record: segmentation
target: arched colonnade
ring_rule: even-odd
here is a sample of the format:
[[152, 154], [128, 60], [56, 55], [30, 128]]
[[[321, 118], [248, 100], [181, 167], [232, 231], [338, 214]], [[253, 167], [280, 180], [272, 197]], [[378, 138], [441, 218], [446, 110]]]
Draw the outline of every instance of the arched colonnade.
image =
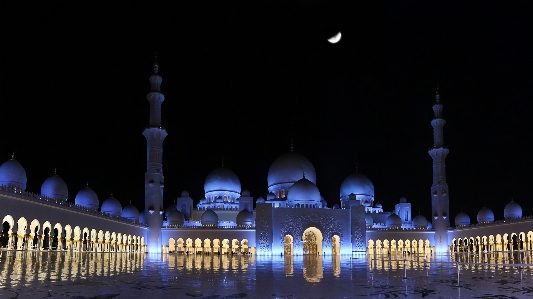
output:
[[12, 250], [61, 250], [81, 252], [126, 252], [130, 253], [145, 252], [144, 237], [107, 231], [92, 229], [76, 226], [74, 228], [69, 224], [64, 225], [57, 223], [53, 225], [49, 220], [41, 224], [37, 219], [33, 219], [29, 224], [25, 217], [20, 217], [16, 222], [11, 215], [5, 215], [3, 219], [2, 233], [0, 237], [0, 243], [2, 243], [2, 247]]
[[452, 244], [449, 249], [453, 252], [491, 252], [500, 251], [505, 252], [510, 251], [533, 250], [533, 231], [528, 231], [527, 233], [523, 232], [515, 233], [516, 232], [510, 233], [478, 236], [474, 237], [456, 238], [452, 239]]
[[384, 254], [382, 255], [409, 254], [422, 254], [426, 255], [434, 253], [434, 246], [430, 246], [430, 242], [428, 239], [424, 240], [420, 239], [407, 240], [400, 239], [398, 240], [394, 239], [390, 240], [386, 239], [382, 241], [379, 239], [375, 240], [369, 239], [367, 245], [367, 254], [375, 255]]
[[218, 254], [230, 254], [228, 253], [237, 254], [251, 254], [255, 253], [255, 247], [249, 247], [249, 242], [246, 238], [240, 241], [237, 239], [232, 239], [231, 244], [228, 238], [221, 241], [217, 238], [213, 239], [207, 238], [203, 240], [199, 238], [194, 239], [190, 238], [183, 239], [183, 238], [174, 239], [169, 237], [168, 246], [165, 250], [167, 252], [194, 254], [198, 253], [211, 254], [211, 253]]

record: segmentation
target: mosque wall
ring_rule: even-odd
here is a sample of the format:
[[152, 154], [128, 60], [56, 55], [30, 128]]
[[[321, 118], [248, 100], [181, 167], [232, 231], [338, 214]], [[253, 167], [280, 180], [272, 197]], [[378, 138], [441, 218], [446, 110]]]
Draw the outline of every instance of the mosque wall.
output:
[[[59, 223], [64, 228], [67, 224], [74, 228], [76, 226], [99, 230], [145, 237], [147, 229], [144, 225], [131, 223], [125, 220], [110, 218], [87, 211], [41, 200], [35, 199], [25, 198], [24, 194], [17, 194], [0, 192], [0, 199], [1, 205], [0, 216], [3, 218], [8, 215], [12, 217], [16, 226], [19, 218], [25, 217], [29, 234], [30, 224], [34, 219], [38, 220], [41, 225], [47, 221], [51, 223], [52, 227]], [[43, 228], [39, 228], [41, 234]]]
[[256, 229], [257, 251], [258, 254], [262, 255], [273, 254], [273, 229], [273, 222], [272, 213], [273, 209], [271, 204], [261, 203], [256, 203]]
[[[235, 222], [236, 220], [237, 214], [241, 211], [239, 210], [215, 210], [217, 209], [213, 210], [218, 216], [218, 220], [221, 221], [231, 221]], [[201, 217], [205, 210], [198, 210], [196, 209], [192, 211], [191, 216], [191, 220], [195, 221], [196, 219], [197, 221], [201, 220]], [[254, 220], [255, 218], [255, 210], [254, 213]]]
[[[317, 228], [312, 231], [316, 234], [318, 246], [318, 254], [331, 254], [333, 249], [333, 238], [339, 238], [340, 254], [351, 254], [352, 250], [351, 237], [351, 209], [329, 209], [307, 208], [271, 208], [272, 214], [272, 253], [277, 255], [284, 252], [284, 244], [286, 235], [290, 235], [292, 239], [292, 246], [293, 254], [300, 255], [304, 253], [304, 234], [311, 228]], [[363, 213], [363, 224], [364, 222], [364, 211]], [[260, 224], [256, 223], [256, 227]]]

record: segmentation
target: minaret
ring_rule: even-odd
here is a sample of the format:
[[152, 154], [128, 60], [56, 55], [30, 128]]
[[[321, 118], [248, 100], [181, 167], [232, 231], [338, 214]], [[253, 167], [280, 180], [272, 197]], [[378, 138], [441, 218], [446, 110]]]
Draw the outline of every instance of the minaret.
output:
[[164, 178], [162, 165], [163, 142], [167, 134], [166, 130], [161, 125], [161, 105], [164, 100], [164, 96], [160, 91], [160, 86], [162, 79], [158, 73], [157, 55], [153, 66], [154, 70], [153, 74], [149, 79], [151, 86], [151, 92], [146, 96], [150, 104], [150, 115], [149, 126], [142, 132], [147, 141], [147, 170], [145, 174], [145, 221], [148, 225], [148, 230], [146, 243], [148, 252], [153, 253], [160, 253], [162, 249], [161, 232], [163, 217], [163, 200]]
[[429, 154], [432, 158], [433, 162], [433, 181], [431, 189], [432, 207], [432, 217], [433, 227], [435, 231], [435, 252], [440, 253], [448, 252], [448, 235], [447, 230], [450, 225], [449, 220], [449, 201], [448, 186], [446, 182], [445, 164], [445, 160], [449, 150], [444, 147], [443, 134], [443, 128], [446, 122], [442, 117], [443, 106], [440, 102], [440, 96], [437, 89], [435, 105], [433, 105], [434, 117], [430, 124], [433, 126], [434, 143], [433, 148], [429, 149]]

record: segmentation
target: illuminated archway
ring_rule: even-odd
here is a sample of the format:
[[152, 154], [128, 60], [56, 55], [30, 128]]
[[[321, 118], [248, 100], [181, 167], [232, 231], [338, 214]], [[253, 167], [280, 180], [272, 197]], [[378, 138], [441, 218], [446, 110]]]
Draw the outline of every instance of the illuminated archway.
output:
[[340, 237], [338, 235], [334, 235], [332, 238], [332, 255], [340, 255]]
[[294, 254], [293, 253], [293, 237], [290, 235], [285, 235], [284, 240], [284, 254], [285, 256]]
[[303, 233], [302, 239], [303, 247], [303, 254], [316, 255], [320, 255], [322, 252], [322, 245], [323, 237], [321, 231], [315, 227], [308, 227]]

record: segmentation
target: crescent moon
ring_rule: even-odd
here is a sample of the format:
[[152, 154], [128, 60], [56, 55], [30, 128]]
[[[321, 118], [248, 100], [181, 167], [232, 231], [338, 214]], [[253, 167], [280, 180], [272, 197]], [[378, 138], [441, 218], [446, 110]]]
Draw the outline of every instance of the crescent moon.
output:
[[339, 42], [341, 38], [341, 32], [338, 33], [334, 36], [328, 39], [329, 42], [333, 44], [334, 44]]

